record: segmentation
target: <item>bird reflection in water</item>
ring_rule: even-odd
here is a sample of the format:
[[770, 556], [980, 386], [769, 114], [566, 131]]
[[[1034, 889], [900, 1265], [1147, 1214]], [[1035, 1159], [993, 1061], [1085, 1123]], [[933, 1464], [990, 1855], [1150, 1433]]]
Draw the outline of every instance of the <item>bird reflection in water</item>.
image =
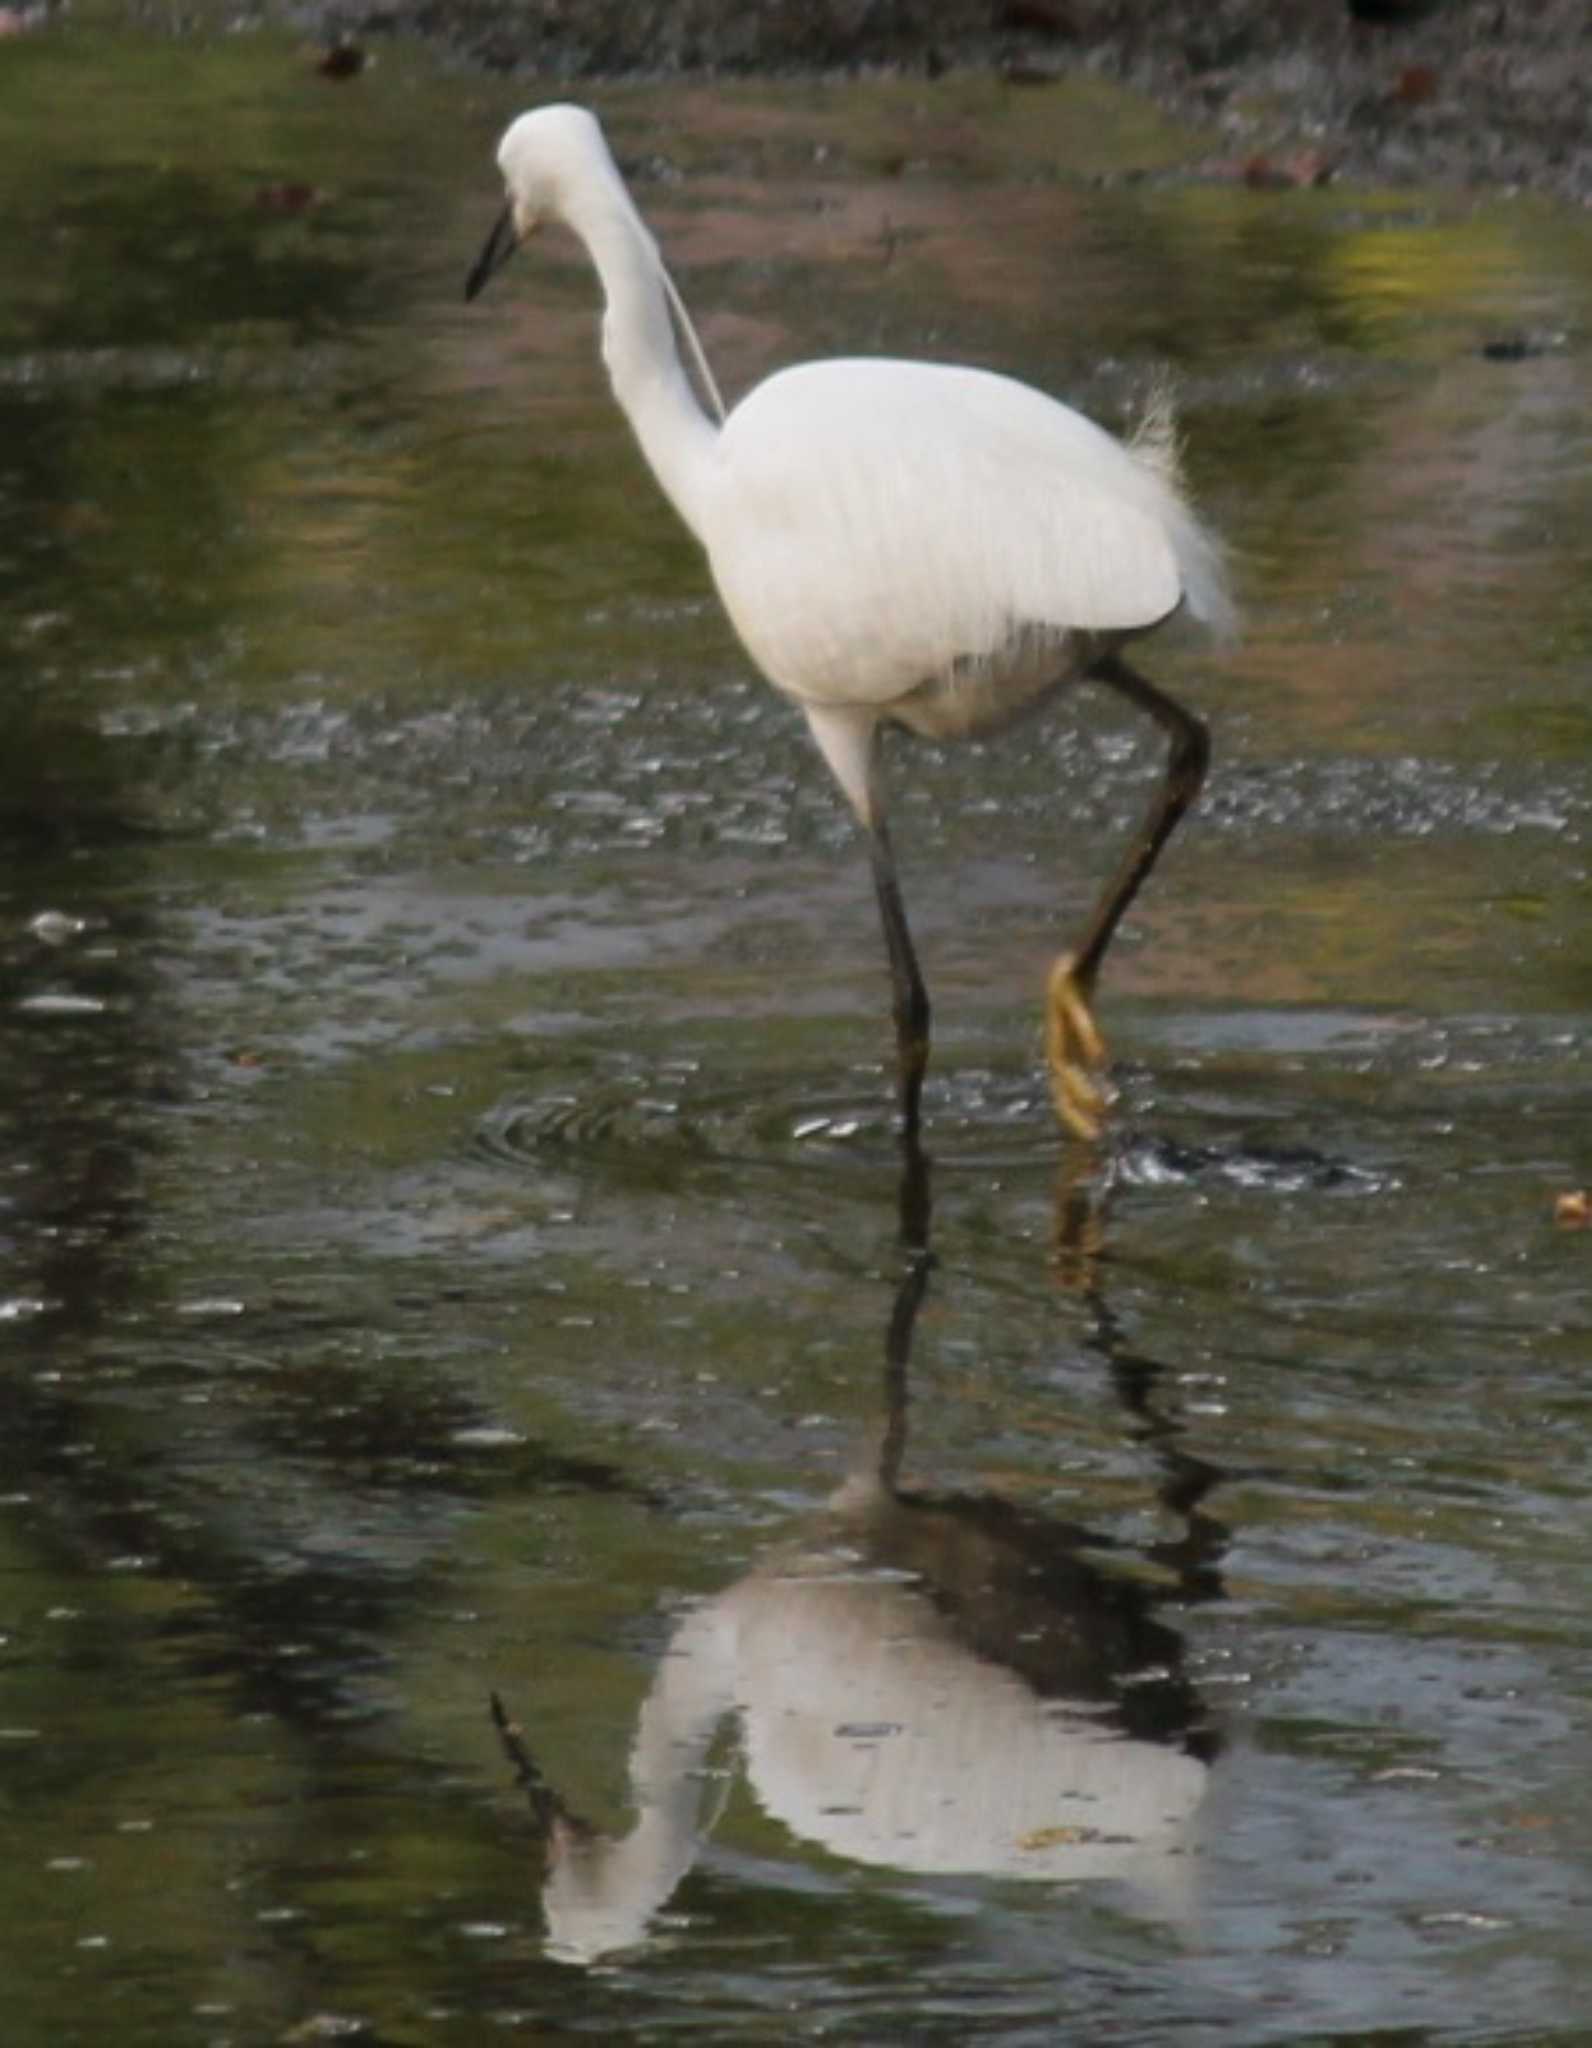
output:
[[778, 1548], [724, 1593], [695, 1605], [679, 1623], [641, 1711], [630, 1763], [636, 1822], [618, 1838], [595, 1831], [563, 1804], [495, 1695], [492, 1713], [548, 1850], [543, 1902], [552, 1954], [586, 1964], [638, 1942], [692, 1865], [726, 1800], [726, 1779], [710, 1768], [727, 1725], [735, 1725], [741, 1767], [760, 1805], [799, 1837], [841, 1857], [910, 1874], [977, 1875], [1058, 1882], [1121, 1881], [1148, 1910], [1179, 1920], [1191, 1908], [1198, 1825], [1219, 1740], [1186, 1669], [1183, 1640], [1157, 1609], [1220, 1597], [1226, 1530], [1202, 1505], [1220, 1472], [1178, 1447], [1178, 1426], [1154, 1402], [1161, 1366], [1125, 1346], [1099, 1286], [1098, 1214], [1088, 1187], [1064, 1188], [1058, 1202], [1058, 1273], [1091, 1305], [1092, 1338], [1161, 1473], [1157, 1492], [1178, 1533], [1146, 1553], [1162, 1574], [1156, 1584], [1102, 1562], [1113, 1539], [991, 1493], [928, 1493], [904, 1485], [910, 1345], [931, 1278], [929, 1164], [910, 1141], [900, 1190], [904, 1267], [887, 1330], [883, 1423], [804, 1541]]

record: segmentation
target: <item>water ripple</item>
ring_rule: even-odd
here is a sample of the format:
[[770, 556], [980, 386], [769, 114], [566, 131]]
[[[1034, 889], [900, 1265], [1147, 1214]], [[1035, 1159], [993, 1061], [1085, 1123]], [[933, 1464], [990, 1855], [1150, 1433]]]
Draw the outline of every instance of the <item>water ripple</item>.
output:
[[[828, 1089], [799, 1075], [755, 1076], [703, 1087], [678, 1077], [629, 1072], [582, 1079], [499, 1103], [479, 1122], [474, 1141], [491, 1159], [520, 1168], [536, 1160], [577, 1154], [596, 1163], [645, 1159], [708, 1162], [745, 1167], [891, 1168], [899, 1159], [899, 1140], [884, 1076], [861, 1076], [855, 1090]], [[1318, 1192], [1371, 1194], [1394, 1184], [1387, 1176], [1305, 1145], [1181, 1140], [1124, 1125], [1093, 1163], [1093, 1172], [1126, 1188], [1217, 1187], [1278, 1195]], [[970, 1069], [932, 1084], [925, 1097], [925, 1146], [938, 1170], [989, 1172], [1053, 1171], [1065, 1153], [1039, 1076]]]

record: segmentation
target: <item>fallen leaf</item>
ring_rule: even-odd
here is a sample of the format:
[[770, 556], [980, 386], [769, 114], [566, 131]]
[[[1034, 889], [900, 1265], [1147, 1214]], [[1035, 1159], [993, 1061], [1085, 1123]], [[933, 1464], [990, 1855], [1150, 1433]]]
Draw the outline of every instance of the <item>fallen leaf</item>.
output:
[[1413, 106], [1428, 103], [1436, 96], [1438, 89], [1438, 75], [1432, 67], [1424, 65], [1411, 65], [1401, 71], [1394, 87], [1394, 98], [1403, 104]]
[[1022, 1851], [1038, 1851], [1053, 1847], [1079, 1845], [1096, 1839], [1096, 1832], [1088, 1827], [1057, 1825], [1033, 1830], [1018, 1837], [1016, 1845]]
[[1281, 158], [1258, 154], [1245, 160], [1237, 171], [1244, 183], [1254, 189], [1281, 190], [1327, 184], [1334, 174], [1335, 165], [1323, 152], [1315, 150], [1299, 150]]

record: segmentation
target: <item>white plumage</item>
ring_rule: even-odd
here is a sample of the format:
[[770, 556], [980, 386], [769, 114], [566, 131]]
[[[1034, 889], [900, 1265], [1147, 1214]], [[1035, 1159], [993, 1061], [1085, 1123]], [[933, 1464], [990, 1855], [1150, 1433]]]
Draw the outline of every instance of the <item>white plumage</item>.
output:
[[1065, 685], [1086, 678], [1111, 686], [1157, 718], [1173, 740], [1166, 785], [1076, 951], [1059, 959], [1050, 982], [1049, 1050], [1059, 1112], [1081, 1136], [1097, 1135], [1104, 1099], [1091, 1073], [1104, 1059], [1088, 1000], [1112, 932], [1203, 776], [1207, 743], [1199, 721], [1122, 662], [1117, 648], [1182, 609], [1222, 633], [1233, 621], [1218, 548], [1181, 495], [1169, 409], [1155, 406], [1131, 446], [1031, 387], [982, 369], [885, 359], [836, 359], [783, 370], [759, 385], [726, 416], [693, 328], [592, 115], [574, 106], [546, 106], [519, 117], [498, 150], [509, 202], [466, 286], [469, 297], [544, 218], [563, 220], [586, 244], [604, 289], [603, 353], [616, 395], [661, 486], [704, 547], [725, 609], [758, 668], [804, 710], [816, 740], [869, 837], [895, 992], [900, 1107], [907, 1132], [915, 1132], [928, 1044], [928, 1002], [908, 931], [885, 826], [878, 737], [891, 723], [940, 741], [992, 731]]
[[703, 535], [726, 608], [758, 665], [801, 703], [893, 705], [934, 681], [950, 684], [972, 657], [998, 664], [1031, 637], [1144, 629], [1171, 614], [1203, 567], [1192, 529], [1164, 475], [1091, 422], [1016, 381], [981, 370], [884, 359], [840, 360], [803, 365], [771, 376], [732, 412], [719, 437], [704, 503]]

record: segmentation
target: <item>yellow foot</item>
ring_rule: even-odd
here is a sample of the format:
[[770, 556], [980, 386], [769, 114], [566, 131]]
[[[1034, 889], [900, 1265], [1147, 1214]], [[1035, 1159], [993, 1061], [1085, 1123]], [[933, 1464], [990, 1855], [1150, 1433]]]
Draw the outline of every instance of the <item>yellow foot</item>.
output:
[[1103, 1073], [1107, 1052], [1087, 998], [1076, 977], [1073, 956], [1065, 953], [1057, 958], [1047, 983], [1046, 1048], [1054, 1105], [1063, 1125], [1085, 1143], [1099, 1138], [1110, 1099]]

